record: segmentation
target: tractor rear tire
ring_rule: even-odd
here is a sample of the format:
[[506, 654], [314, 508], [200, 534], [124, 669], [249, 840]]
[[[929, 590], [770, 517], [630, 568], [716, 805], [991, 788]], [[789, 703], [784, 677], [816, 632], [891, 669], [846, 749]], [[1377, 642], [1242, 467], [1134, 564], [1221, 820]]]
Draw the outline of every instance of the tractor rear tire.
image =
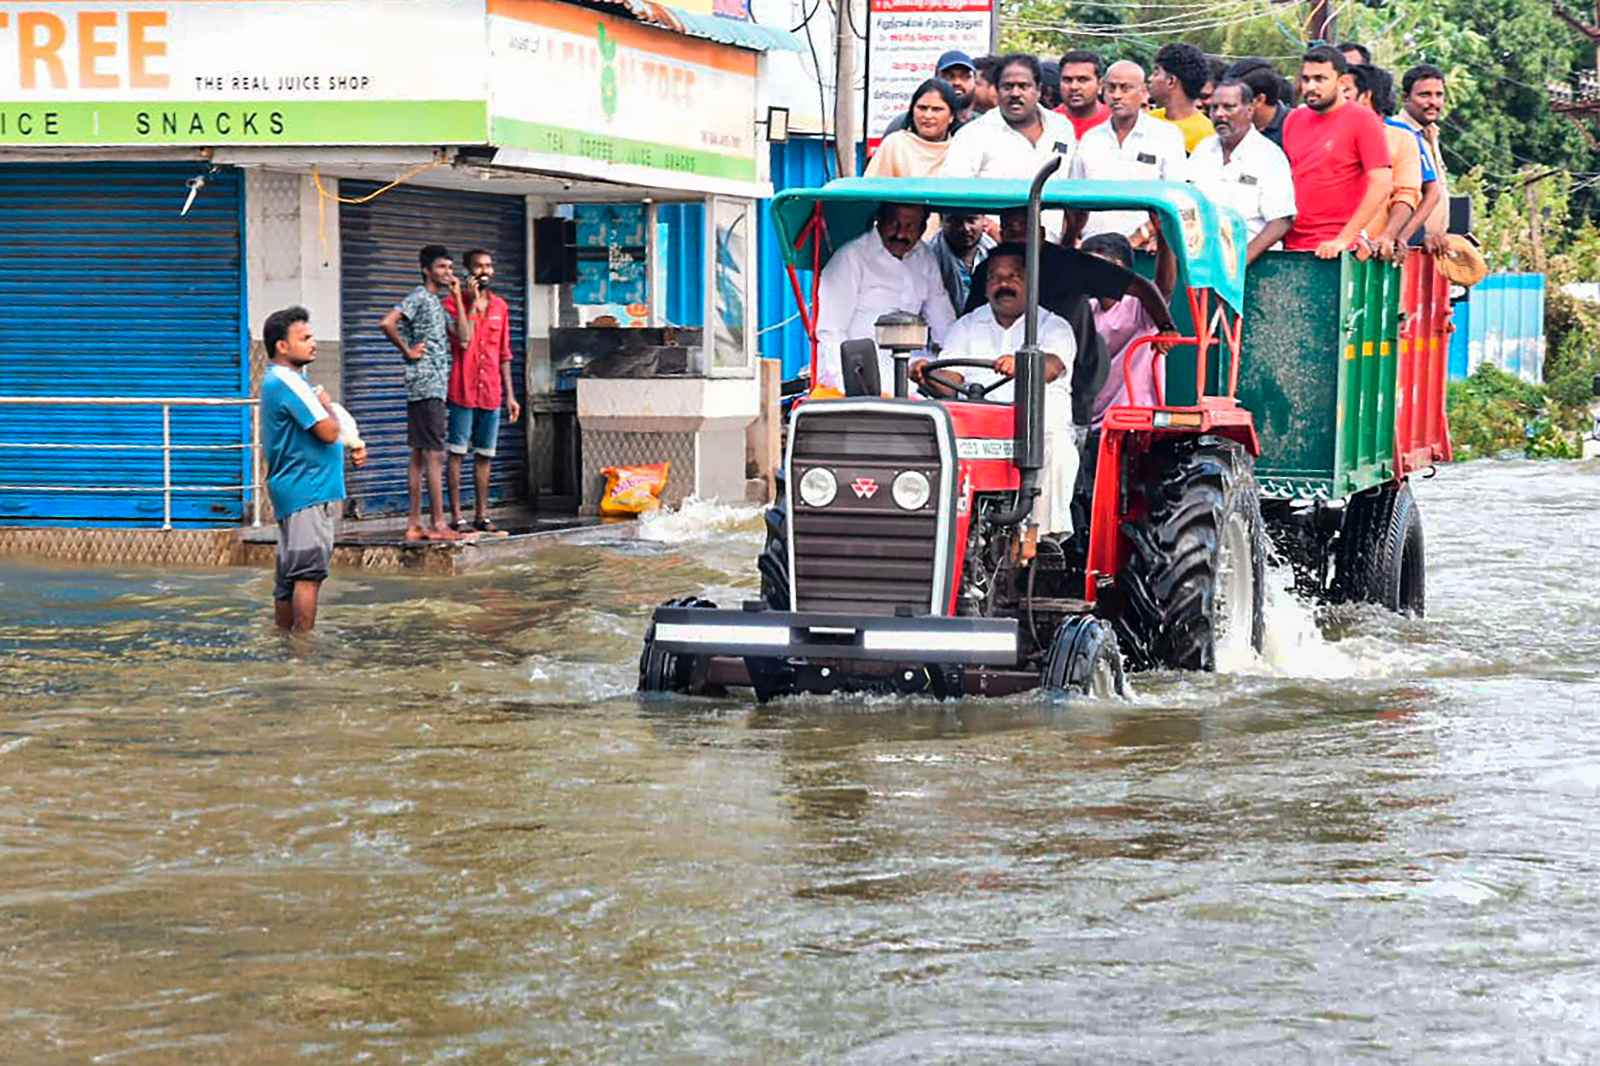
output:
[[1377, 604], [1393, 612], [1420, 618], [1425, 612], [1425, 544], [1420, 511], [1408, 483], [1392, 483], [1351, 498], [1346, 505], [1337, 552], [1335, 588], [1339, 602]]
[[1118, 581], [1123, 603], [1117, 619], [1123, 652], [1135, 669], [1156, 668], [1215, 671], [1218, 644], [1243, 635], [1257, 653], [1263, 647], [1264, 627], [1266, 538], [1252, 456], [1240, 443], [1213, 435], [1157, 445], [1136, 471], [1145, 506], [1144, 518], [1122, 526], [1131, 546], [1129, 561]]
[[1063, 692], [1100, 699], [1120, 698], [1126, 694], [1124, 669], [1115, 631], [1109, 623], [1091, 614], [1066, 618], [1057, 629], [1041, 668], [1041, 689], [1053, 692]]
[[[655, 626], [653, 622], [645, 633], [639, 668], [638, 693], [668, 693], [684, 695], [710, 695], [721, 694], [705, 683], [703, 669], [698, 656], [668, 652], [656, 647]], [[689, 607], [715, 609], [715, 602], [692, 596], [665, 601], [663, 607]]]
[[790, 581], [788, 569], [787, 516], [786, 478], [780, 471], [775, 478], [775, 499], [764, 515], [766, 542], [756, 562], [761, 580], [761, 598], [771, 610], [787, 611], [791, 609]]

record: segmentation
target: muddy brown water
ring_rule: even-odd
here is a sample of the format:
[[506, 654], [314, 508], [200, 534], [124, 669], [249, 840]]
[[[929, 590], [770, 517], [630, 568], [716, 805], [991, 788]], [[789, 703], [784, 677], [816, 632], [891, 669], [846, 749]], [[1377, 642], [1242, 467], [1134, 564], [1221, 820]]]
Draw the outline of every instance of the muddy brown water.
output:
[[632, 695], [639, 638], [653, 603], [703, 588], [727, 604], [750, 594], [758, 521], [701, 509], [613, 547], [556, 550], [525, 564], [457, 580], [335, 575], [315, 637], [294, 643], [269, 631], [270, 575], [0, 567], [0, 1061], [7, 1062], [1236, 1062], [1528, 1062], [1600, 1055], [1600, 730], [1600, 609], [1595, 464], [1477, 463], [1417, 486], [1429, 537], [1429, 618], [1406, 622], [1365, 610], [1320, 618], [1279, 597], [1267, 657], [1237, 676], [1141, 676], [1132, 702], [846, 700], [642, 702]]

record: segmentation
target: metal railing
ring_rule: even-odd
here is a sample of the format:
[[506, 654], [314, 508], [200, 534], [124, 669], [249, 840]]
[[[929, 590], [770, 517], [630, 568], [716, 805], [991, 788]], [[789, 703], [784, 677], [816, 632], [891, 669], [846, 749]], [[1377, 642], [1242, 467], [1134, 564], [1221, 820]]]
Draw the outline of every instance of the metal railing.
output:
[[[261, 433], [259, 404], [256, 398], [19, 396], [0, 396], [0, 406], [157, 406], [161, 407], [162, 441], [161, 445], [114, 443], [43, 443], [0, 441], [0, 450], [149, 452], [160, 451], [162, 465], [163, 529], [172, 529], [172, 502], [174, 493], [250, 491], [253, 527], [261, 525]], [[242, 407], [251, 408], [251, 438], [249, 443], [209, 444], [173, 444], [172, 439], [171, 410], [175, 407]], [[249, 483], [221, 485], [175, 485], [172, 481], [172, 452], [193, 452], [237, 451], [249, 450], [251, 458]], [[155, 490], [153, 486], [18, 485], [0, 484], [0, 489], [25, 492], [124, 493], [148, 494]]]

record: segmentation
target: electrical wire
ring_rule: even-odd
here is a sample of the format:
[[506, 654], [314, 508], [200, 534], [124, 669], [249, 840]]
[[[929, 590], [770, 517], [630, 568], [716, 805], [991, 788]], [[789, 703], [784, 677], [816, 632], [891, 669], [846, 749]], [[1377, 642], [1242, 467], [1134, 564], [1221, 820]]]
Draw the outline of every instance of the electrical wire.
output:
[[[836, 169], [830, 174], [829, 158], [830, 154], [827, 150], [827, 140], [828, 112], [820, 60], [811, 31], [810, 23], [820, 8], [823, 0], [817, 0], [810, 11], [796, 29], [803, 29], [813, 63], [819, 100], [819, 116], [820, 132], [823, 142], [823, 176], [824, 182], [837, 176]], [[837, 129], [833, 143], [837, 144]], [[836, 72], [836, 92], [837, 90], [837, 70]]]

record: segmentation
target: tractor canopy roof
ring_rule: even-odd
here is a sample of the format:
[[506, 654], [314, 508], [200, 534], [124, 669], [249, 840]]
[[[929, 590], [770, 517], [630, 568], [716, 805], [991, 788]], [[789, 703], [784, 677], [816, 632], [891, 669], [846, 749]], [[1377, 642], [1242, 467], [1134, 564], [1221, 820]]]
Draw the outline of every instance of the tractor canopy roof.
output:
[[[1210, 289], [1236, 310], [1242, 309], [1247, 231], [1238, 213], [1216, 204], [1190, 184], [1164, 181], [1102, 181], [1055, 179], [1043, 185], [1042, 207], [1087, 210], [1142, 210], [1156, 213], [1177, 259], [1180, 285]], [[833, 250], [866, 231], [880, 203], [920, 204], [936, 211], [949, 210], [990, 214], [1028, 204], [1029, 180], [920, 178], [851, 178], [835, 180], [819, 188], [791, 189], [776, 194], [771, 210], [787, 262], [799, 269], [811, 269], [815, 231], [806, 230], [818, 205], [827, 231], [820, 260], [825, 265]]]

